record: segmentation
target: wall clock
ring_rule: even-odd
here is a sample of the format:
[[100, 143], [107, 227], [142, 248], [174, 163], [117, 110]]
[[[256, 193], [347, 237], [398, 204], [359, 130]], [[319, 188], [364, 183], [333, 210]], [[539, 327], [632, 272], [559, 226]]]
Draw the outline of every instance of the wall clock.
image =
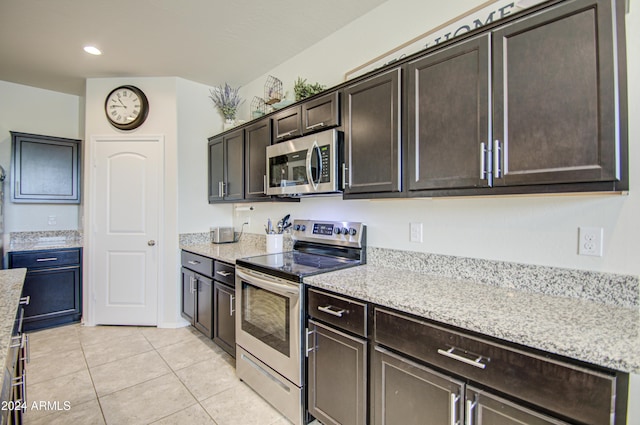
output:
[[107, 97], [105, 103], [105, 113], [110, 123], [115, 127], [122, 130], [132, 130], [139, 127], [146, 119], [149, 111], [149, 104], [146, 96], [143, 91], [136, 87], [131, 85], [123, 85], [112, 90]]

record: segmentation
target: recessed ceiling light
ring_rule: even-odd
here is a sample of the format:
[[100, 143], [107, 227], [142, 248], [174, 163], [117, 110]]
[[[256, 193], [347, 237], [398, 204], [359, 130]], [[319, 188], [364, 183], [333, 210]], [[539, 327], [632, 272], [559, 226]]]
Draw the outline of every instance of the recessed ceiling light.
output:
[[85, 46], [84, 49], [84, 51], [90, 54], [95, 55], [101, 55], [102, 53], [97, 47], [93, 46]]

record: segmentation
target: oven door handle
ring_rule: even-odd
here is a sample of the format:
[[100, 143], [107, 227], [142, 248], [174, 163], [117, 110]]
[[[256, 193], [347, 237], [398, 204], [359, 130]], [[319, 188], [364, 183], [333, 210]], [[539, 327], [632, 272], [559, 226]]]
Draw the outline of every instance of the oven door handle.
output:
[[239, 270], [236, 270], [236, 274], [240, 279], [260, 288], [271, 291], [278, 294], [285, 296], [297, 296], [299, 293], [299, 288], [292, 286], [293, 285], [282, 284], [247, 274]]

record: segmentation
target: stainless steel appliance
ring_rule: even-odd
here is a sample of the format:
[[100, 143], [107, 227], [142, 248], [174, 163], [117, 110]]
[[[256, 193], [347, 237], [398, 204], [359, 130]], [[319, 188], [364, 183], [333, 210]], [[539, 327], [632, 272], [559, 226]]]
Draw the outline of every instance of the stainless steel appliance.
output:
[[233, 227], [210, 227], [210, 234], [212, 243], [218, 244], [223, 243], [230, 243], [235, 241], [235, 233]]
[[267, 180], [266, 195], [287, 195], [291, 196], [338, 192], [341, 187], [341, 175], [340, 171], [343, 160], [341, 139], [342, 133], [334, 129], [302, 137], [273, 145], [267, 147]]
[[359, 265], [366, 263], [366, 227], [363, 223], [326, 221], [294, 220], [293, 227], [294, 246], [292, 251], [240, 259], [236, 261], [236, 365], [237, 376], [250, 386], [296, 425], [306, 423], [304, 389], [304, 345], [305, 339], [303, 321], [305, 316], [302, 281], [304, 277]]

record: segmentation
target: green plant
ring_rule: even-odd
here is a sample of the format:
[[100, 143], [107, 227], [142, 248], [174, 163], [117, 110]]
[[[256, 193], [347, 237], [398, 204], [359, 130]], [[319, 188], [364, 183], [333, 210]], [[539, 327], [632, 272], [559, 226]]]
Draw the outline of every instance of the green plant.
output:
[[294, 84], [295, 99], [298, 101], [306, 98], [321, 92], [327, 87], [318, 83], [312, 84], [305, 82], [308, 80], [298, 77]]

